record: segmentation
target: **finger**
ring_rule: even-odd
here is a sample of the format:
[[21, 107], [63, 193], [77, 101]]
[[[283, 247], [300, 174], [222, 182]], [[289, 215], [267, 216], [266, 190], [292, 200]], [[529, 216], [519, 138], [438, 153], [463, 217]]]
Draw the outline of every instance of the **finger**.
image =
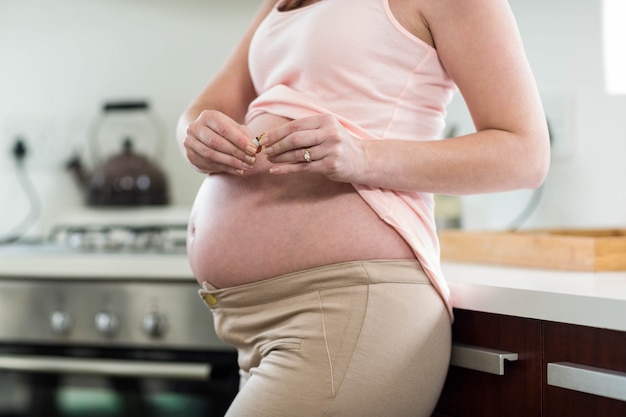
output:
[[267, 133], [260, 141], [260, 145], [264, 147], [266, 154], [277, 154], [308, 146], [313, 146], [316, 144], [315, 133], [321, 126], [321, 116], [313, 116], [305, 118], [294, 120], [278, 127]]
[[319, 152], [321, 148], [317, 147], [309, 148], [299, 149], [283, 154], [282, 158], [289, 161], [285, 162], [277, 162], [271, 161], [275, 164], [268, 170], [272, 174], [291, 174], [307, 172], [323, 172], [324, 166], [322, 161], [323, 157], [318, 158], [314, 156], [316, 152]]
[[323, 140], [323, 133], [318, 130], [307, 130], [293, 133], [272, 145], [263, 148], [266, 155], [270, 161], [283, 162], [300, 162], [304, 160], [304, 149], [320, 145]]
[[242, 127], [220, 113], [214, 112], [204, 112], [199, 118], [188, 126], [187, 135], [183, 143], [185, 148], [198, 155], [198, 159], [204, 158], [208, 162], [212, 161], [218, 164], [229, 166], [239, 169], [247, 169], [256, 161], [255, 154], [256, 148], [250, 144], [248, 127]]
[[318, 146], [314, 147], [299, 148], [292, 150], [288, 151], [275, 155], [268, 155], [267, 158], [271, 163], [280, 164], [290, 163], [293, 164], [308, 163], [313, 162], [314, 158], [314, 154], [320, 154], [322, 149]]
[[187, 156], [192, 165], [199, 171], [208, 174], [222, 172], [230, 174], [239, 176], [244, 174], [249, 168], [245, 166], [237, 167], [232, 165], [222, 164], [215, 161], [210, 160], [192, 151], [187, 150]]
[[251, 154], [239, 148], [229, 140], [218, 134], [208, 129], [203, 129], [198, 135], [189, 137], [189, 146], [198, 154], [204, 155], [208, 158], [216, 158], [222, 155], [231, 157], [245, 163], [253, 164], [255, 160], [254, 153]]
[[[209, 145], [209, 141], [213, 140], [217, 150], [230, 154], [242, 160], [244, 159], [243, 154], [255, 155], [257, 148], [252, 142], [252, 135], [247, 127], [239, 124], [222, 113], [213, 111], [205, 111], [200, 116], [198, 120], [200, 139]], [[215, 140], [218, 138], [224, 138], [224, 142]], [[204, 126], [208, 127], [208, 130], [201, 128]], [[193, 123], [191, 127], [198, 127]]]
[[225, 142], [222, 138], [216, 137], [207, 143], [193, 138], [187, 137], [184, 142], [188, 158], [197, 168], [213, 169], [220, 166], [231, 168], [237, 170], [251, 170], [256, 160], [255, 156], [250, 156], [238, 150], [239, 157], [227, 152], [220, 150], [220, 146], [214, 145], [215, 142]]

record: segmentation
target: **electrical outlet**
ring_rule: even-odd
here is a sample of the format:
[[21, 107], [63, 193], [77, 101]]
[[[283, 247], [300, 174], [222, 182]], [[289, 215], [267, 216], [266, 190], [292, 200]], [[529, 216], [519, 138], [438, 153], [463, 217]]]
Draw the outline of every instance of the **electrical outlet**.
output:
[[65, 149], [63, 149], [63, 140], [59, 133], [58, 125], [52, 120], [32, 117], [24, 117], [20, 118], [14, 118], [5, 123], [5, 136], [11, 148], [18, 139], [23, 141], [26, 147], [27, 151], [26, 157], [30, 168], [34, 170], [41, 170], [56, 169], [62, 162], [62, 156], [66, 154]]
[[543, 105], [550, 131], [551, 141], [551, 155], [553, 160], [566, 160], [574, 157], [576, 149], [576, 138], [575, 134], [574, 99], [572, 93], [563, 91], [546, 93], [542, 97]]

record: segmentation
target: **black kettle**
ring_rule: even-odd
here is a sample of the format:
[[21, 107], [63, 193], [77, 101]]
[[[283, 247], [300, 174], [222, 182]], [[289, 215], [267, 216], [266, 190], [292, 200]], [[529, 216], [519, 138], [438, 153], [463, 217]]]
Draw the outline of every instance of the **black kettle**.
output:
[[[84, 190], [87, 206], [140, 206], [165, 205], [169, 203], [168, 188], [166, 176], [156, 163], [145, 156], [135, 152], [133, 138], [125, 135], [122, 140], [120, 153], [115, 154], [96, 166], [90, 174], [84, 167], [79, 156], [75, 154], [67, 164], [68, 170], [72, 172], [79, 185]], [[105, 103], [103, 109], [105, 117], [113, 112], [141, 112], [143, 117], [148, 115], [148, 105], [145, 101], [138, 102], [125, 102]], [[98, 132], [104, 121], [100, 118], [94, 125], [90, 138], [90, 142], [93, 158], [97, 161], [99, 156], [97, 150]], [[151, 123], [157, 122], [152, 114]], [[155, 131], [159, 132], [158, 124]]]

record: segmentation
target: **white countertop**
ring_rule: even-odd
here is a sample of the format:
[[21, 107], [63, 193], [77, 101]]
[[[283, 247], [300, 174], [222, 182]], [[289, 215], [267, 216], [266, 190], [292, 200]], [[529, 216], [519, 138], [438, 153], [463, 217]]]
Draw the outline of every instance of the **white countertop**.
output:
[[[479, 311], [626, 331], [626, 272], [569, 272], [530, 268], [505, 267], [475, 264], [444, 262], [442, 268], [451, 288], [453, 307]], [[195, 281], [185, 254], [129, 254], [83, 253], [54, 250], [50, 251], [16, 247], [0, 247], [0, 277], [12, 278], [29, 277], [56, 279], [159, 279]]]
[[507, 267], [476, 264], [444, 262], [442, 268], [451, 288], [453, 305], [457, 308], [531, 318], [626, 331], [626, 271], [614, 272], [576, 272], [529, 268]]
[[99, 253], [37, 249], [18, 247], [0, 247], [0, 277], [13, 278], [25, 277], [41, 279], [114, 279], [187, 280], [196, 282], [185, 254], [181, 253], [174, 254], [152, 253]]

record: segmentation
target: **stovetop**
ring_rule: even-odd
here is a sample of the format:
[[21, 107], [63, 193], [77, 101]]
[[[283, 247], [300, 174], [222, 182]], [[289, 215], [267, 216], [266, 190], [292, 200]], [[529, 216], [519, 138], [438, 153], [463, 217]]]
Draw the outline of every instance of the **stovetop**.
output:
[[83, 225], [59, 225], [53, 228], [49, 235], [43, 238], [22, 241], [9, 245], [0, 246], [0, 279], [15, 277], [26, 277], [72, 279], [87, 279], [96, 278], [113, 280], [122, 279], [152, 279], [193, 280], [185, 249], [186, 224], [157, 225], [153, 224], [136, 225], [114, 224], [101, 225], [97, 224], [85, 224]]
[[106, 225], [94, 224], [85, 225], [59, 225], [53, 228], [47, 240], [42, 242], [42, 246], [49, 246], [58, 250], [63, 248], [85, 252], [133, 253], [186, 253], [186, 238], [187, 224], [155, 224], [137, 225], [115, 224]]

